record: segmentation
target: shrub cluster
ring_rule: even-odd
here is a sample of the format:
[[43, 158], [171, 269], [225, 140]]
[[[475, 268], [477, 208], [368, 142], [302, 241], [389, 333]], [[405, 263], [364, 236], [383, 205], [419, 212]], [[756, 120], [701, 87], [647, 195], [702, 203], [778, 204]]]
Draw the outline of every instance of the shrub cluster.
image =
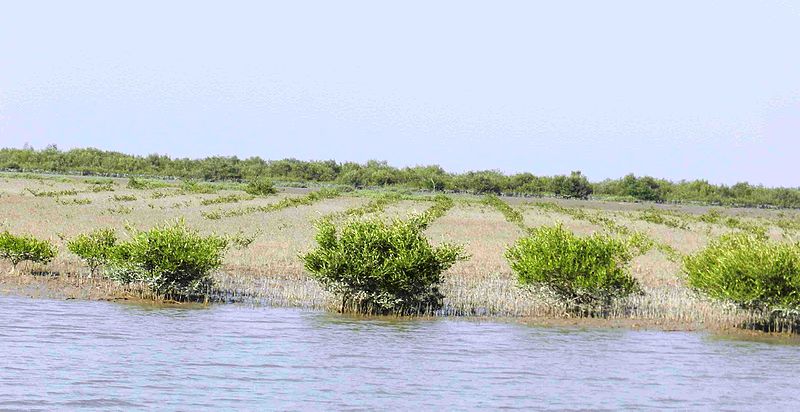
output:
[[244, 190], [247, 193], [254, 196], [266, 196], [271, 195], [277, 193], [277, 189], [275, 188], [273, 183], [270, 179], [259, 177], [248, 182]]
[[[189, 229], [181, 220], [176, 223], [153, 228], [147, 231], [134, 232], [131, 239], [118, 244], [114, 231], [107, 229], [100, 229], [90, 233], [77, 236], [68, 242], [68, 249], [82, 258], [94, 274], [100, 266], [105, 266], [105, 274], [110, 278], [124, 284], [144, 284], [155, 294], [165, 297], [181, 299], [192, 299], [207, 293], [212, 284], [211, 272], [221, 266], [223, 255], [229, 243], [229, 238], [216, 236], [202, 236], [195, 230]], [[234, 243], [253, 242], [241, 236], [234, 239]]]
[[627, 296], [640, 291], [639, 283], [631, 276], [626, 267], [633, 256], [625, 242], [603, 235], [596, 234], [588, 237], [578, 237], [560, 225], [550, 227], [542, 227], [531, 230], [530, 235], [517, 241], [505, 254], [507, 259], [522, 285], [539, 285], [547, 287], [564, 301], [570, 311], [581, 313], [596, 313], [599, 308], [602, 312], [611, 305], [613, 299]]
[[328, 290], [338, 295], [341, 299], [343, 311], [352, 310], [363, 313], [382, 314], [413, 314], [428, 313], [441, 307], [443, 297], [439, 289], [442, 279], [442, 273], [457, 261], [466, 258], [461, 247], [447, 244], [432, 247], [422, 232], [425, 226], [419, 223], [418, 219], [398, 220], [386, 223], [379, 219], [349, 221], [339, 231], [330, 220], [324, 219], [317, 223], [317, 248], [302, 256], [306, 269]]
[[713, 241], [703, 250], [694, 255], [686, 257], [684, 261], [684, 270], [687, 275], [689, 286], [715, 299], [733, 302], [743, 308], [755, 310], [795, 310], [800, 308], [800, 243], [780, 243], [769, 241], [767, 237], [745, 232], [737, 232], [724, 235]]
[[5, 231], [0, 234], [0, 258], [10, 261], [15, 269], [20, 262], [29, 261], [36, 263], [45, 264], [49, 262], [56, 256], [57, 252], [56, 248], [48, 241], [40, 240], [30, 236], [23, 236], [15, 235]]

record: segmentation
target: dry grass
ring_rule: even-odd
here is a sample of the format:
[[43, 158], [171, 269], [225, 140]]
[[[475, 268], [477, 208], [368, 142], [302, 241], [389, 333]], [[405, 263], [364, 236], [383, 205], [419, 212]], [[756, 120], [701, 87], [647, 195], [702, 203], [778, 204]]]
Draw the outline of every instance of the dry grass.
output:
[[[92, 185], [79, 178], [47, 177], [40, 179], [0, 177], [0, 228], [52, 240], [61, 253], [47, 269], [58, 276], [35, 276], [27, 274], [7, 274], [10, 266], [0, 263], [0, 293], [87, 299], [137, 299], [143, 291], [122, 287], [103, 279], [87, 279], [88, 270], [66, 249], [64, 239], [102, 227], [115, 228], [124, 238], [126, 225], [144, 229], [178, 218], [206, 233], [256, 235], [254, 242], [245, 250], [229, 250], [223, 268], [215, 276], [220, 298], [230, 301], [248, 301], [272, 305], [317, 308], [334, 308], [335, 300], [306, 274], [298, 255], [314, 247], [314, 221], [324, 216], [346, 217], [345, 211], [362, 208], [375, 198], [347, 194], [310, 205], [214, 220], [202, 218], [202, 211], [271, 204], [285, 197], [298, 197], [309, 193], [308, 189], [288, 189], [276, 195], [229, 203], [201, 204], [202, 200], [242, 193], [231, 190], [221, 190], [215, 194], [185, 194], [171, 188], [148, 190], [128, 190], [124, 179], [115, 180], [114, 191], [92, 192]], [[446, 297], [444, 315], [507, 316], [530, 319], [561, 319], [569, 317], [563, 306], [545, 291], [520, 288], [503, 255], [507, 247], [524, 234], [524, 230], [505, 220], [502, 214], [469, 196], [456, 196], [456, 205], [427, 228], [426, 234], [435, 244], [444, 241], [464, 244], [471, 258], [455, 265], [447, 272], [442, 290]], [[748, 319], [748, 314], [728, 305], [707, 301], [685, 288], [679, 263], [670, 260], [661, 252], [653, 250], [632, 261], [632, 273], [642, 284], [647, 293], [616, 302], [608, 322], [621, 319], [672, 328], [723, 327], [740, 324]], [[646, 206], [596, 202], [557, 201], [565, 207], [581, 206], [672, 247], [685, 255], [700, 249], [712, 238], [731, 229], [721, 225], [692, 222], [684, 229], [646, 222], [635, 217]], [[577, 234], [587, 235], [607, 228], [563, 214], [542, 210], [517, 199], [503, 199], [522, 213], [526, 228], [560, 223]], [[780, 215], [776, 212], [744, 209], [728, 209], [724, 213], [745, 215], [746, 219], [769, 225], [771, 234], [778, 237], [785, 231], [775, 226], [783, 219], [796, 219], [796, 215]], [[388, 203], [383, 211], [366, 215], [377, 215], [387, 218], [405, 218], [412, 212], [424, 212], [433, 203], [420, 199]], [[27, 189], [52, 192], [76, 190], [77, 196], [35, 197]], [[702, 214], [708, 208], [668, 206], [663, 209], [694, 215]], [[113, 201], [115, 196], [134, 195], [136, 200], [121, 202]], [[90, 199], [90, 204], [73, 203], [70, 199]], [[131, 210], [126, 213], [114, 213], [122, 206]], [[156, 192], [171, 195], [154, 198]]]

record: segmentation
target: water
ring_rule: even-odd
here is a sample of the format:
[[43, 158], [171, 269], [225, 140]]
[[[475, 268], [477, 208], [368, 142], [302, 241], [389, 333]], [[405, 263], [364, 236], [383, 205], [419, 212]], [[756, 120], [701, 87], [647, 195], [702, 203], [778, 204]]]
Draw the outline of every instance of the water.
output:
[[718, 409], [798, 410], [800, 403], [796, 389], [800, 376], [800, 346], [715, 338], [706, 334], [605, 329], [541, 328], [510, 323], [445, 320], [362, 319], [319, 312], [285, 309], [214, 306], [204, 309], [150, 308], [99, 302], [40, 300], [0, 296], [0, 409], [53, 410], [92, 408], [101, 410], [174, 409], [333, 409], [443, 410], [516, 408], [521, 409]]

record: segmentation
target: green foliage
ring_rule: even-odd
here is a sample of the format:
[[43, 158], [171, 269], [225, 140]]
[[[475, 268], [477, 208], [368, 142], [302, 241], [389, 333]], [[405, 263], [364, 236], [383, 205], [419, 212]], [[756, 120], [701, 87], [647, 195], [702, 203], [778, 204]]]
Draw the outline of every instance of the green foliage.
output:
[[92, 203], [91, 199], [85, 198], [73, 198], [63, 199], [58, 197], [55, 199], [56, 203], [63, 205], [87, 205]]
[[226, 217], [241, 216], [259, 212], [267, 213], [291, 207], [295, 207], [303, 205], [307, 206], [322, 200], [334, 198], [340, 196], [342, 193], [335, 189], [324, 188], [317, 191], [311, 192], [302, 197], [288, 197], [283, 199], [278, 202], [272, 204], [259, 206], [250, 206], [242, 208], [227, 210], [224, 211], [220, 210], [208, 212], [200, 212], [204, 218], [214, 220]]
[[236, 203], [240, 201], [251, 200], [255, 198], [255, 197], [251, 195], [232, 194], [228, 195], [223, 195], [212, 198], [200, 200], [200, 204], [203, 205], [222, 204], [227, 203]]
[[[800, 188], [770, 188], [742, 183], [729, 186], [712, 184], [703, 180], [672, 182], [647, 176], [638, 177], [631, 174], [619, 179], [590, 184], [582, 174], [574, 172], [567, 176], [535, 176], [527, 172], [508, 176], [496, 171], [480, 171], [457, 174], [447, 172], [437, 165], [395, 168], [385, 162], [372, 160], [362, 164], [350, 162], [340, 163], [333, 161], [301, 161], [296, 159], [266, 160], [256, 157], [245, 159], [218, 156], [201, 159], [173, 158], [162, 155], [135, 156], [89, 148], [61, 151], [54, 147], [43, 150], [0, 148], [0, 169], [51, 171], [60, 173], [79, 172], [84, 174], [133, 175], [214, 181], [234, 181], [251, 180], [261, 176], [287, 184], [291, 182], [335, 182], [355, 187], [399, 185], [422, 190], [440, 191], [444, 190], [485, 194], [553, 195], [561, 197], [585, 198], [592, 194], [619, 199], [627, 199], [674, 202], [697, 202], [706, 204], [800, 208]], [[137, 179], [132, 179], [128, 187], [139, 189], [154, 188], [148, 184], [143, 187], [136, 186]]]
[[273, 183], [270, 179], [259, 177], [248, 182], [248, 183], [244, 190], [247, 193], [254, 196], [266, 196], [271, 195], [277, 193], [277, 189], [275, 188]]
[[0, 258], [7, 260], [15, 267], [20, 263], [24, 261], [30, 261], [34, 263], [46, 264], [52, 260], [56, 255], [57, 251], [54, 245], [48, 241], [36, 239], [34, 236], [18, 236], [5, 231], [0, 234]]
[[652, 223], [680, 229], [688, 230], [689, 228], [688, 224], [684, 221], [674, 216], [671, 216], [653, 208], [642, 211], [638, 216], [639, 219], [648, 222]]
[[349, 221], [339, 232], [330, 220], [324, 219], [317, 223], [317, 248], [302, 256], [306, 268], [325, 288], [341, 297], [343, 310], [353, 310], [364, 313], [389, 314], [411, 314], [428, 313], [441, 307], [443, 297], [439, 289], [442, 279], [442, 273], [457, 261], [466, 258], [461, 247], [447, 244], [433, 247], [423, 235], [424, 224], [415, 219], [385, 223], [379, 219]]
[[764, 310], [800, 308], [800, 243], [779, 243], [770, 241], [766, 237], [744, 232], [737, 232], [724, 235], [713, 241], [703, 250], [694, 255], [686, 257], [684, 261], [684, 270], [688, 277], [689, 286], [715, 299], [733, 302], [744, 308]]
[[213, 194], [217, 192], [217, 188], [212, 185], [207, 183], [203, 183], [191, 180], [181, 181], [180, 190], [185, 193], [200, 194]]
[[138, 178], [134, 177], [130, 177], [127, 184], [127, 188], [137, 190], [146, 190], [151, 189], [162, 188], [170, 186], [168, 183], [164, 182]]
[[551, 227], [541, 227], [532, 230], [529, 236], [518, 240], [515, 245], [508, 249], [505, 255], [521, 284], [545, 286], [562, 299], [572, 311], [591, 311], [608, 309], [613, 299], [641, 292], [638, 282], [631, 276], [626, 267], [632, 258], [628, 245], [624, 242], [604, 235], [597, 234], [587, 237], [579, 237], [558, 225]]
[[80, 257], [90, 268], [91, 274], [95, 274], [98, 267], [107, 264], [114, 252], [117, 240], [116, 233], [110, 229], [98, 229], [90, 233], [78, 235], [67, 243], [67, 248], [73, 253]]
[[420, 226], [427, 227], [429, 224], [443, 216], [454, 206], [454, 201], [449, 196], [443, 195], [436, 195], [433, 199], [434, 205], [423, 213], [415, 217], [414, 218]]
[[482, 203], [491, 207], [492, 207], [501, 212], [507, 221], [525, 229], [524, 220], [522, 213], [513, 208], [497, 196], [491, 195], [487, 195], [482, 199]]
[[115, 191], [115, 188], [112, 182], [111, 184], [93, 185], [91, 187], [91, 192], [98, 192]]
[[190, 298], [206, 293], [212, 284], [211, 272], [221, 266], [224, 252], [228, 245], [228, 239], [217, 236], [202, 236], [195, 230], [187, 228], [183, 222], [157, 227], [145, 231], [134, 233], [131, 240], [117, 245], [113, 250], [109, 265], [109, 276], [124, 283], [144, 283], [155, 293], [162, 296], [177, 298]]
[[710, 209], [704, 214], [699, 216], [699, 220], [706, 223], [713, 224], [719, 223], [722, 218], [722, 213], [717, 209]]
[[59, 191], [39, 191], [34, 189], [26, 188], [26, 192], [27, 191], [36, 197], [50, 197], [69, 196], [76, 195], [78, 194], [77, 190], [71, 189]]
[[121, 202], [134, 201], [138, 198], [134, 195], [114, 195], [112, 198], [113, 201]]

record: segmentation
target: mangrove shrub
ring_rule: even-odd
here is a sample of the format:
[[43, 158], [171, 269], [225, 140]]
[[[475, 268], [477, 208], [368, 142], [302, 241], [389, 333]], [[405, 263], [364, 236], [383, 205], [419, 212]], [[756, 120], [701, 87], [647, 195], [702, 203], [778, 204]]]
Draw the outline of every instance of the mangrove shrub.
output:
[[97, 268], [107, 263], [113, 255], [117, 240], [116, 233], [110, 229], [99, 229], [87, 234], [81, 234], [67, 242], [67, 248], [82, 259], [90, 269], [92, 276], [96, 273]]
[[317, 223], [317, 248], [302, 256], [306, 269], [328, 290], [342, 298], [342, 310], [353, 310], [364, 313], [383, 314], [415, 314], [431, 312], [441, 307], [443, 296], [439, 289], [442, 280], [442, 273], [457, 261], [466, 258], [460, 246], [445, 244], [433, 247], [422, 233], [425, 226], [424, 220], [412, 218], [407, 221], [397, 220], [387, 223], [379, 219], [347, 222], [339, 231], [331, 221], [326, 219]]
[[715, 299], [732, 302], [744, 308], [755, 310], [796, 309], [800, 307], [800, 243], [779, 243], [771, 241], [764, 236], [745, 232], [737, 232], [724, 235], [710, 243], [705, 249], [684, 259], [684, 270], [688, 277], [689, 286]]
[[204, 237], [194, 230], [188, 228], [180, 221], [174, 224], [158, 227], [145, 231], [134, 233], [132, 239], [114, 247], [109, 266], [108, 276], [124, 283], [143, 283], [158, 295], [176, 298], [190, 298], [205, 293], [212, 285], [211, 272], [221, 266], [224, 252], [228, 244], [226, 238], [213, 235]]
[[553, 292], [568, 305], [569, 310], [582, 312], [608, 309], [614, 298], [625, 297], [641, 290], [637, 281], [631, 276], [626, 267], [632, 258], [628, 244], [620, 240], [604, 235], [597, 234], [587, 237], [579, 237], [560, 226], [534, 228], [528, 237], [521, 238], [504, 254], [522, 285], [542, 285]]
[[56, 256], [57, 252], [56, 248], [49, 241], [36, 239], [34, 236], [20, 236], [4, 231], [0, 236], [0, 258], [10, 261], [14, 268], [20, 263], [24, 261], [29, 261], [36, 263], [45, 264], [49, 262]]
[[266, 178], [260, 177], [248, 182], [245, 188], [245, 192], [251, 195], [256, 196], [265, 196], [277, 193], [277, 191], [272, 181]]

